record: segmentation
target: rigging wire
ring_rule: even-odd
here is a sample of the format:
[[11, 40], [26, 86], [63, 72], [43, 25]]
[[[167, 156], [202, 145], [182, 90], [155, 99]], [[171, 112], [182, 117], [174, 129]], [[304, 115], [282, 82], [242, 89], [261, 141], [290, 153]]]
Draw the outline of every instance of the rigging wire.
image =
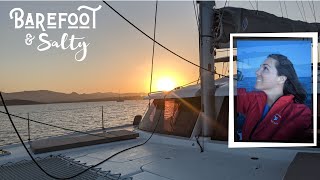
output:
[[[121, 17], [127, 22], [135, 28], [140, 32], [160, 46], [176, 56], [185, 61], [199, 68], [212, 73], [214, 74], [221, 75], [221, 74], [216, 73], [218, 72], [212, 71], [196, 64], [188, 60], [174, 52], [163, 45], [148, 35], [146, 33], [136, 26], [130, 21], [121, 14], [105, 1], [103, 0], [103, 4], [104, 3], [117, 14]], [[228, 0], [226, 0], [225, 4], [224, 8], [225, 7]], [[223, 8], [222, 15], [223, 17], [224, 10]], [[222, 75], [223, 77], [227, 77], [229, 76]], [[221, 20], [222, 22], [222, 19]]]
[[[143, 145], [149, 141], [153, 135], [157, 127], [159, 122], [160, 116], [159, 116], [157, 124], [149, 138], [144, 142], [140, 144], [127, 148], [116, 153], [112, 155], [104, 160], [100, 162], [95, 165], [91, 166], [88, 168], [82, 171], [77, 174], [70, 177], [65, 177], [63, 178], [52, 175], [45, 171], [36, 161], [27, 148], [22, 139], [13, 122], [10, 114], [8, 110], [4, 100], [1, 91], [0, 93], [1, 99], [6, 111], [6, 115], [7, 114], [12, 125], [22, 144], [30, 157], [37, 166], [42, 171], [48, 176], [55, 179], [70, 179], [78, 176], [93, 168], [98, 166], [115, 156], [121, 153], [126, 151]], [[155, 17], [157, 13], [157, 4], [159, 3], [156, 3], [156, 10]], [[156, 17], [155, 19], [155, 27], [156, 29]], [[155, 36], [155, 29], [154, 30], [154, 38]], [[164, 97], [165, 100], [166, 96], [166, 94]], [[153, 47], [154, 49], [154, 44]], [[153, 53], [154, 55], [154, 50]]]
[[224, 7], [225, 8], [228, 1], [229, 0], [226, 0], [224, 6], [221, 14], [221, 18], [219, 22], [219, 28], [222, 23], [224, 11], [225, 10]]
[[283, 19], [283, 14], [281, 1], [279, 0], [281, 11], [282, 17]]
[[[2, 113], [7, 114], [12, 125], [15, 131], [18, 136], [20, 141], [24, 147], [30, 157], [40, 169], [42, 171], [47, 175], [52, 178], [57, 179], [71, 179], [80, 175], [91, 169], [96, 167], [102, 164], [112, 158], [121, 153], [129, 150], [143, 145], [147, 143], [151, 138], [154, 134], [156, 130], [159, 123], [160, 119], [163, 109], [161, 109], [160, 115], [158, 118], [157, 123], [151, 134], [147, 140], [142, 143], [125, 149], [118, 152], [114, 154], [102, 161], [94, 165], [71, 177], [59, 178], [61, 177], [56, 177], [50, 174], [43, 169], [35, 160], [25, 145], [22, 139], [13, 122], [11, 116], [20, 118], [24, 119], [28, 119], [26, 118], [20, 117], [12, 114], [8, 111], [7, 107], [1, 92], [0, 91], [0, 95], [2, 103], [6, 111], [7, 112], [0, 111]], [[47, 125], [52, 126], [63, 129], [69, 130], [71, 129], [68, 129], [40, 122], [36, 121], [30, 119], [30, 121], [34, 121], [34, 122]], [[93, 134], [83, 132], [79, 131], [75, 131], [77, 132], [94, 136], [102, 137], [106, 137]], [[183, 85], [178, 87], [184, 87], [198, 81], [199, 80], [196, 80]], [[177, 88], [175, 88], [167, 93], [166, 95], [165, 93], [163, 100], [165, 100], [168, 95], [174, 90]], [[200, 149], [203, 149], [201, 145], [200, 144]]]
[[[140, 144], [127, 148], [116, 153], [112, 155], [104, 160], [100, 162], [95, 165], [91, 166], [88, 168], [77, 174], [70, 177], [66, 177], [62, 178], [54, 176], [45, 171], [36, 161], [31, 154], [24, 143], [12, 120], [11, 115], [8, 110], [4, 100], [1, 91], [0, 93], [1, 99], [6, 111], [5, 114], [7, 114], [12, 125], [15, 131], [18, 136], [20, 141], [24, 147], [30, 157], [37, 166], [42, 171], [48, 176], [55, 179], [70, 179], [78, 176], [93, 168], [98, 166], [112, 158], [117, 155], [121, 153], [129, 150], [143, 145], [147, 143], [151, 138], [155, 132], [159, 123], [161, 115], [159, 117], [157, 123], [150, 136], [146, 141]], [[174, 90], [173, 88], [168, 94], [165, 94], [164, 99], [165, 100], [167, 95]], [[49, 124], [38, 122], [39, 123], [49, 125]], [[155, 38], [153, 38], [154, 42], [155, 43], [156, 43]], [[77, 131], [76, 132], [84, 133], [85, 132]], [[199, 80], [197, 80], [192, 82], [191, 83], [193, 83], [197, 81]], [[50, 125], [51, 126], [57, 127], [58, 126]], [[155, 37], [155, 29], [154, 31], [154, 36]], [[155, 25], [156, 23], [156, 17], [155, 19]], [[104, 0], [103, 2], [107, 4]], [[185, 85], [189, 85], [190, 83], [189, 83]], [[22, 117], [21, 117], [23, 119], [27, 119]], [[1, 113], [5, 113], [3, 112], [1, 111]], [[67, 131], [67, 128], [63, 128], [66, 129]], [[202, 149], [201, 145], [200, 148]], [[162, 108], [161, 111], [163, 111]], [[159, 113], [162, 114], [162, 112]]]
[[286, 3], [284, 0], [285, 11], [286, 9], [286, 14], [287, 18], [289, 18], [288, 15]]
[[308, 2], [309, 6], [311, 10], [313, 17], [316, 23], [316, 21], [315, 10], [313, 9], [311, 4], [309, 0]]
[[254, 11], [255, 9], [253, 5], [250, 0], [249, 1], [249, 2], [251, 5], [253, 9]]
[[[36, 161], [27, 148], [25, 144], [24, 144], [22, 139], [18, 131], [13, 122], [9, 112], [7, 108], [6, 104], [4, 100], [1, 91], [0, 94], [3, 106], [4, 106], [6, 113], [7, 114], [12, 125], [20, 141], [24, 147], [24, 149], [25, 149], [32, 160], [41, 171], [42, 171], [48, 176], [55, 179], [70, 179], [68, 178], [59, 178], [52, 175], [45, 171]], [[85, 172], [84, 170], [81, 174]], [[86, 169], [86, 171], [88, 170], [90, 169]]]
[[[223, 6], [222, 11], [220, 18], [218, 27], [217, 31], [221, 30], [220, 29], [220, 26], [222, 26], [222, 22], [225, 8], [228, 1], [229, 0], [226, 0], [224, 4], [224, 8]], [[214, 72], [212, 72], [220, 77], [222, 76], [223, 77], [230, 77], [216, 72], [215, 68], [214, 67]], [[220, 52], [230, 51], [228, 50], [230, 49], [228, 49], [219, 51]], [[214, 47], [212, 47], [216, 49], [215, 44], [214, 42]]]
[[[219, 8], [222, 9], [222, 12], [220, 16], [219, 17], [219, 23], [216, 29], [213, 30], [216, 31], [218, 34], [219, 32], [222, 28], [220, 30], [220, 27], [222, 27], [222, 22], [225, 9], [226, 5], [228, 1], [229, 0], [226, 0], [223, 8]], [[214, 39], [213, 46], [214, 49], [216, 49], [216, 44], [217, 44], [216, 40], [219, 39], [222, 33], [219, 33], [221, 34], [217, 37], [219, 38], [215, 37], [213, 38], [218, 38], [216, 39]], [[215, 36], [215, 32], [214, 35]], [[215, 54], [214, 55], [215, 57]]]
[[[152, 89], [153, 73], [154, 60], [155, 48], [155, 41], [153, 41], [152, 55], [151, 70], [150, 85], [149, 94], [151, 93]], [[158, 0], [156, 0], [155, 10], [154, 25], [153, 39], [155, 40], [156, 34], [157, 17], [158, 1]], [[150, 106], [150, 97], [149, 99], [149, 108]]]
[[[29, 119], [24, 117], [13, 114], [9, 114], [10, 116], [18, 118], [25, 120], [31, 120], [29, 121], [44, 125], [57, 128], [64, 130], [69, 131], [75, 132], [88, 135], [99, 137], [104, 137], [106, 136], [102, 136], [95, 134], [93, 134], [81, 131], [71, 129], [58, 126], [42, 122], [34, 120], [29, 118]], [[0, 110], [0, 113], [5, 114], [6, 114], [8, 113]]]
[[56, 110], [44, 111], [31, 111], [27, 113], [31, 113], [36, 114], [44, 113], [59, 112], [69, 111], [80, 110], [86, 109], [87, 111], [89, 108], [91, 109], [100, 108], [103, 106], [95, 106], [91, 107], [84, 107], [77, 108], [61, 109]]
[[173, 89], [176, 89], [184, 87], [194, 83], [198, 81], [198, 78], [197, 80], [187, 83], [181, 86], [179, 86]]
[[226, 0], [223, 8], [222, 17], [223, 15], [224, 11], [224, 7], [225, 8], [228, 1], [229, 0]]
[[[70, 177], [65, 177], [63, 178], [54, 176], [45, 171], [38, 163], [31, 154], [26, 146], [23, 141], [11, 117], [11, 115], [8, 110], [5, 102], [1, 92], [0, 93], [1, 100], [6, 112], [4, 113], [7, 114], [12, 125], [21, 143], [28, 154], [29, 156], [39, 169], [45, 173], [48, 176], [54, 179], [64, 180], [67, 179], [71, 179], [76, 177], [86, 172], [87, 171], [100, 165], [112, 158], [121, 153], [129, 150], [143, 145], [147, 143], [151, 138], [153, 136], [156, 129], [159, 123], [161, 115], [159, 117], [156, 125], [148, 139], [142, 143], [128, 148], [122, 150], [117, 152], [100, 162], [95, 165], [93, 165], [82, 171], [77, 174]], [[169, 93], [173, 91], [171, 90], [164, 96], [164, 100]], [[162, 113], [161, 111], [160, 114]], [[161, 110], [162, 112], [162, 109]]]
[[122, 15], [122, 14], [115, 9], [108, 3], [104, 0], [103, 1], [103, 3], [106, 5], [117, 14], [132, 26], [140, 32], [151, 40], [153, 41], [160, 46], [171, 53], [183, 60], [191, 64], [204, 70], [209, 72], [214, 73], [214, 72], [210, 70], [200, 66], [181, 56], [176, 53], [163, 45], [148, 35], [143, 31]]
[[301, 15], [303, 20], [304, 20], [305, 22], [304, 17], [301, 10], [299, 5], [297, 1], [296, 2], [296, 3], [299, 9], [300, 15]]
[[306, 23], [307, 21], [306, 14], [305, 13], [304, 6], [302, 0], [301, 1], [301, 3], [303, 12], [305, 19]]
[[202, 147], [199, 141], [199, 136], [195, 136], [196, 142], [200, 148], [200, 152], [204, 152], [204, 150], [203, 145]]
[[[0, 91], [0, 93], [1, 99], [5, 108], [6, 112], [5, 114], [7, 114], [21, 142], [31, 158], [42, 171], [49, 176], [56, 179], [68, 179], [73, 178], [82, 174], [90, 169], [91, 169], [100, 165], [115, 156], [130, 149], [132, 149], [143, 145], [149, 141], [153, 135], [159, 123], [160, 115], [155, 128], [150, 136], [144, 143], [136, 145], [118, 152], [114, 154], [108, 158], [97, 164], [93, 166], [92, 166], [85, 170], [71, 177], [65, 178], [60, 178], [53, 176], [48, 173], [37, 163], [28, 150], [24, 143], [11, 118], [11, 116], [17, 117], [28, 120], [28, 119], [10, 114], [8, 110], [2, 95]], [[104, 0], [103, 2], [119, 15], [135, 28], [146, 36], [150, 39], [153, 40], [153, 51], [152, 60], [154, 57], [154, 49], [155, 43], [162, 47], [173, 54], [182, 59], [204, 70], [211, 72], [213, 72], [200, 66], [195, 64], [179, 55], [167, 48], [155, 40], [156, 21], [156, 17], [155, 20], [154, 37], [153, 39], [128, 20], [113, 8], [107, 3]], [[57, 127], [58, 126], [51, 125], [44, 123], [32, 120], [30, 120], [41, 124], [43, 124], [48, 125], [53, 127]], [[65, 128], [63, 128], [63, 129], [81, 133], [84, 133], [80, 131], [72, 130]], [[257, 11], [258, 9], [258, 1], [257, 3]], [[164, 97], [164, 101], [165, 99], [167, 95], [165, 95]], [[95, 135], [93, 134], [85, 133], [90, 135]], [[157, 6], [156, 7], [156, 15], [157, 13]], [[224, 10], [222, 11], [222, 17], [223, 15]], [[226, 7], [227, 0], [226, 0], [225, 5]], [[197, 80], [192, 82], [191, 83], [195, 82], [199, 80]], [[198, 23], [198, 29], [199, 27], [199, 21]], [[2, 110], [1, 113], [5, 113]], [[214, 72], [215, 73], [219, 75], [218, 73]], [[156, 6], [158, 3], [158, 0], [157, 2]], [[152, 83], [152, 79], [151, 77], [151, 81]], [[187, 85], [190, 84], [189, 82]]]
[[[180, 86], [178, 86], [166, 93], [172, 92], [171, 91], [183, 88], [186, 86], [187, 86], [196, 82], [200, 80], [198, 79], [193, 81], [192, 81], [188, 83], [184, 84]], [[153, 93], [162, 93], [165, 91], [153, 91], [155, 92], [150, 92]]]
[[[7, 114], [21, 142], [28, 153], [29, 155], [39, 168], [47, 175], [55, 179], [70, 179], [80, 175], [89, 170], [100, 165], [113, 157], [121, 153], [134, 148], [141, 146], [145, 144], [150, 140], [158, 126], [160, 119], [161, 115], [159, 117], [156, 125], [152, 133], [148, 139], [144, 142], [140, 144], [127, 148], [114, 154], [106, 159], [95, 165], [90, 167], [83, 171], [71, 177], [63, 178], [56, 177], [46, 172], [35, 160], [31, 154], [26, 147], [11, 118], [11, 116], [12, 114], [9, 113], [2, 95], [0, 91], [0, 93], [1, 99], [4, 106], [5, 106], [6, 112], [5, 114]], [[158, 2], [158, 0], [156, 4], [155, 23], [155, 28], [156, 28], [157, 7]], [[189, 85], [198, 81], [198, 80], [188, 83], [181, 86], [179, 87], [183, 87]], [[73, 131], [86, 134], [98, 136], [98, 135], [86, 133], [84, 132], [72, 130]], [[176, 89], [176, 88], [170, 91], [164, 97], [164, 101], [166, 97], [166, 96], [174, 90]], [[49, 125], [49, 124], [31, 120], [32, 121], [43, 124], [48, 125]], [[50, 126], [61, 128], [61, 127], [50, 125]], [[69, 130], [71, 129], [63, 128], [61, 129]], [[29, 120], [26, 118], [20, 117], [21, 118]], [[13, 115], [14, 117], [18, 117], [18, 116]], [[200, 148], [202, 149], [201, 145]], [[1, 111], [0, 111], [0, 112], [4, 113]], [[155, 34], [155, 29], [154, 31]], [[159, 113], [162, 114], [161, 112]]]
[[[168, 92], [172, 92], [171, 91], [179, 89], [184, 88], [184, 87], [199, 81], [199, 77], [198, 79], [190, 82], [182, 85], [180, 86], [175, 87], [175, 88]], [[155, 92], [151, 92], [150, 94], [155, 93], [162, 93], [165, 91], [153, 91]]]

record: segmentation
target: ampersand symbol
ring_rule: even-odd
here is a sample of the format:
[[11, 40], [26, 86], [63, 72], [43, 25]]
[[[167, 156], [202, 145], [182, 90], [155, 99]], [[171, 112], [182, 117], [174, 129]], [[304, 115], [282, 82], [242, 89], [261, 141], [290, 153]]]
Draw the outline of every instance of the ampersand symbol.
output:
[[27, 45], [31, 45], [33, 40], [35, 37], [36, 36], [32, 36], [32, 35], [28, 33], [29, 34], [26, 34], [25, 44]]

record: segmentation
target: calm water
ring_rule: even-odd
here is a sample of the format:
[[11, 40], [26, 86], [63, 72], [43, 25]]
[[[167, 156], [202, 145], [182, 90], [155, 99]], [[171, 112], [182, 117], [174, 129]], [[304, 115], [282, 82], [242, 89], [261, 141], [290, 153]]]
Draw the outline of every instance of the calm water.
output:
[[[133, 101], [116, 102], [112, 101], [104, 102], [94, 102], [72, 103], [55, 104], [35, 105], [9, 106], [8, 109], [10, 113], [27, 118], [29, 112], [29, 118], [38, 121], [62, 127], [80, 131], [85, 131], [100, 128], [102, 127], [102, 107], [103, 105], [104, 128], [127, 124], [131, 124], [135, 115], [143, 115], [148, 105], [148, 100], [131, 100]], [[0, 114], [0, 120], [1, 124], [0, 133], [0, 146], [17, 142], [20, 142], [6, 114]], [[30, 122], [31, 141], [32, 140], [50, 136], [71, 133], [71, 132], [48, 126], [39, 124], [34, 122]], [[27, 131], [27, 121], [19, 118], [12, 118], [23, 140], [28, 140]], [[0, 106], [0, 111], [5, 111], [4, 107]]]
[[[311, 107], [311, 98], [312, 86], [312, 82], [310, 77], [300, 77], [299, 80], [307, 92], [308, 95], [307, 96], [306, 104], [310, 107]], [[240, 88], [246, 88], [248, 92], [249, 91], [253, 91], [255, 90], [254, 88], [256, 81], [256, 77], [244, 77], [242, 81], [238, 81], [237, 87]]]

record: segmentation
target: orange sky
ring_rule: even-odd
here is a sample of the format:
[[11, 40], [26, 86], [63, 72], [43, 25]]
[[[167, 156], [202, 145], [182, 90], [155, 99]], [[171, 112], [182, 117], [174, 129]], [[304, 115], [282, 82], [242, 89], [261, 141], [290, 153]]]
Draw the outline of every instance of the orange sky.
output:
[[[11, 92], [30, 90], [49, 90], [69, 93], [74, 92], [83, 93], [106, 92], [149, 92], [152, 49], [152, 41], [147, 38], [131, 26], [101, 2], [6, 2], [0, 1], [0, 12], [1, 40], [5, 43], [0, 44], [1, 55], [0, 64], [0, 91]], [[96, 16], [96, 29], [80, 29], [74, 30], [65, 28], [61, 29], [48, 29], [45, 33], [49, 34], [48, 40], [60, 41], [62, 34], [67, 32], [69, 36], [83, 37], [85, 42], [89, 43], [86, 60], [78, 62], [73, 58], [76, 52], [69, 49], [54, 48], [41, 52], [36, 49], [39, 44], [38, 36], [43, 33], [41, 30], [15, 29], [13, 20], [8, 17], [11, 9], [19, 7], [26, 12], [36, 13], [61, 12], [73, 13], [80, 5], [85, 5], [95, 8], [102, 5]], [[199, 64], [198, 47], [198, 34], [192, 1], [181, 2], [159, 1], [158, 12], [156, 39], [165, 46], [194, 63]], [[199, 73], [198, 68], [183, 61], [169, 52], [156, 45], [155, 50], [153, 84], [152, 92], [157, 90], [157, 81], [164, 77], [171, 77], [178, 86], [198, 79]], [[110, 3], [111, 5], [150, 36], [153, 36], [155, 1], [133, 1], [127, 2], [119, 1]], [[28, 46], [24, 43], [28, 32], [36, 37], [32, 45]], [[260, 7], [268, 8], [275, 9], [267, 4]], [[248, 8], [252, 7], [248, 2], [243, 4]], [[225, 3], [217, 1], [217, 6], [221, 6]], [[276, 14], [281, 16], [281, 11]]]
[[[84, 3], [64, 2], [55, 3], [51, 2], [32, 2], [28, 4], [1, 2], [5, 6], [1, 6], [1, 27], [5, 27], [4, 32], [0, 34], [7, 45], [1, 47], [3, 52], [1, 76], [1, 91], [10, 92], [29, 90], [39, 90], [43, 89], [61, 92], [93, 93], [98, 92], [148, 92], [150, 80], [152, 42], [132, 27], [107, 7], [99, 2]], [[63, 33], [68, 33], [69, 37], [73, 34], [77, 37], [84, 37], [85, 42], [90, 43], [86, 59], [78, 63], [74, 58], [75, 51], [54, 48], [41, 52], [36, 49], [41, 41], [36, 41], [42, 30], [15, 29], [13, 20], [9, 20], [9, 11], [16, 7], [20, 7], [26, 12], [40, 12], [44, 14], [48, 12], [75, 12], [80, 5], [86, 5], [92, 7], [102, 6], [101, 10], [97, 11], [97, 28], [88, 30], [77, 30], [63, 29], [47, 30], [48, 40], [54, 40], [59, 42]], [[159, 3], [157, 39], [169, 48], [183, 56], [198, 64], [198, 45], [196, 25], [192, 2], [172, 3]], [[163, 77], [170, 77], [178, 86], [198, 79], [198, 69], [182, 61], [157, 45], [155, 51], [153, 81], [152, 92], [157, 90], [157, 81]], [[152, 37], [153, 27], [154, 2], [111, 2], [112, 5]], [[24, 42], [27, 33], [33, 34], [36, 38], [31, 46], [27, 46]], [[179, 28], [184, 31], [177, 31]], [[176, 13], [177, 9], [180, 13]]]

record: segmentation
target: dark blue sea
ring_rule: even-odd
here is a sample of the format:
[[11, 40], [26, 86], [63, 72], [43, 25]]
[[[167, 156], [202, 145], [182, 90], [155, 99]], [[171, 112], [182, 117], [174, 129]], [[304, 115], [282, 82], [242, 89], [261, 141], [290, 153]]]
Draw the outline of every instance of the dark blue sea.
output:
[[[307, 92], [307, 99], [305, 103], [307, 105], [311, 108], [312, 102], [311, 98], [312, 92], [312, 78], [310, 77], [302, 77], [298, 79], [300, 80], [300, 81]], [[254, 87], [256, 82], [256, 77], [244, 77], [242, 81], [238, 81], [237, 86], [239, 88], [246, 88], [248, 92], [249, 91], [255, 91]]]

